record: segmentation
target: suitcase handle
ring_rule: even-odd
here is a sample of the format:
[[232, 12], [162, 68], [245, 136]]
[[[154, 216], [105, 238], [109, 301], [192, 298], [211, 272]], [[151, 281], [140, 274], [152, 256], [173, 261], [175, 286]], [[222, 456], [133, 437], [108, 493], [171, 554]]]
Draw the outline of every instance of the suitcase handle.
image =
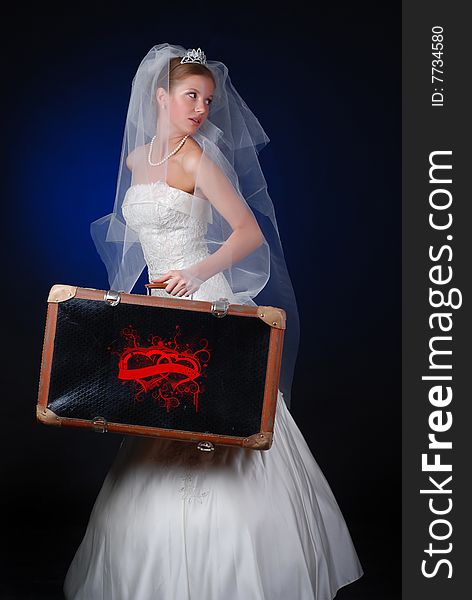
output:
[[159, 282], [155, 283], [150, 283], [144, 284], [146, 288], [151, 289], [160, 288], [158, 289], [163, 289], [167, 286], [167, 282]]
[[[148, 289], [146, 291], [147, 295], [151, 295], [150, 289], [163, 289], [167, 286], [168, 282], [158, 282], [156, 283], [148, 283], [143, 285]], [[193, 292], [190, 296], [190, 299], [193, 300]]]

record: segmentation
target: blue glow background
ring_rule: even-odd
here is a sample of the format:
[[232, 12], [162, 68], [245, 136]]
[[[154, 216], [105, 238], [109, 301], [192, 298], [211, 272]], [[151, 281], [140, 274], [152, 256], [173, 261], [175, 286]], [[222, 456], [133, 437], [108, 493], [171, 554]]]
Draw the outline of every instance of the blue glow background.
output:
[[[276, 212], [288, 264], [299, 303], [302, 337], [292, 397], [292, 413], [333, 489], [347, 521], [366, 573], [360, 581], [340, 591], [337, 598], [398, 598], [400, 593], [400, 362], [401, 90], [400, 5], [379, 8], [375, 3], [352, 7], [348, 2], [315, 9], [310, 18], [300, 4], [290, 3], [280, 15], [272, 4], [197, 5], [176, 4], [163, 12], [146, 6], [149, 17], [138, 22], [131, 17], [140, 6], [130, 6], [130, 15], [117, 14], [118, 6], [95, 5], [93, 9], [26, 12], [12, 17], [4, 26], [21, 33], [6, 53], [4, 77], [12, 92], [4, 97], [4, 217], [3, 313], [6, 317], [5, 340], [15, 358], [5, 373], [8, 400], [0, 410], [5, 432], [1, 443], [2, 471], [12, 495], [3, 494], [2, 507], [16, 525], [6, 537], [10, 552], [2, 560], [12, 578], [3, 580], [0, 592], [19, 594], [14, 597], [59, 597], [63, 575], [82, 536], [93, 502], [120, 442], [120, 436], [99, 436], [38, 426], [34, 418], [47, 293], [54, 282], [108, 289], [106, 274], [89, 234], [89, 223], [112, 210], [130, 84], [141, 58], [153, 45], [165, 41], [189, 47], [202, 46], [207, 56], [227, 63], [233, 83], [259, 119], [272, 141], [260, 157]], [[30, 511], [31, 503], [50, 515], [53, 504], [58, 523], [40, 526]], [[134, 291], [144, 294], [144, 274]], [[24, 553], [21, 565], [14, 560], [15, 551]]]

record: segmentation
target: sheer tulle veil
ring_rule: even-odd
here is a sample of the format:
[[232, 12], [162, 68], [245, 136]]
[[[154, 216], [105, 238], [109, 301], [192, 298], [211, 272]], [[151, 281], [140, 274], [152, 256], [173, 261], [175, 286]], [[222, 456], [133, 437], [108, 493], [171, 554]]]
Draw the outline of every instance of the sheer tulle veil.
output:
[[[296, 299], [286, 263], [273, 204], [258, 158], [258, 153], [270, 141], [258, 120], [231, 83], [227, 67], [220, 61], [205, 59], [205, 65], [211, 72], [216, 86], [207, 119], [192, 136], [202, 150], [201, 169], [197, 175], [188, 210], [191, 214], [204, 218], [207, 224], [206, 241], [210, 253], [216, 252], [232, 234], [232, 228], [212, 202], [212, 198], [207, 191], [211, 188], [222, 199], [228, 194], [238, 198], [241, 205], [252, 211], [264, 236], [264, 242], [248, 255], [230, 262], [223, 271], [238, 304], [268, 304], [283, 308], [287, 314], [280, 387], [286, 403], [290, 408], [292, 382], [299, 343], [299, 319]], [[181, 46], [164, 43], [152, 47], [141, 62], [133, 79], [124, 132], [113, 211], [91, 223], [91, 234], [97, 250], [107, 269], [110, 289], [139, 293], [145, 291], [133, 289], [146, 264], [138, 234], [127, 226], [122, 209], [126, 191], [136, 183], [132, 170], [127, 167], [127, 159], [132, 152], [142, 152], [155, 135], [158, 121], [162, 131], [163, 119], [168, 119], [169, 111], [160, 110], [156, 100], [156, 88], [169, 89], [169, 75], [171, 59], [184, 57], [188, 51]], [[167, 182], [169, 161], [159, 167], [157, 180]], [[141, 184], [144, 177], [151, 184], [156, 181], [156, 168], [140, 174]], [[167, 153], [164, 146], [167, 140], [160, 140], [162, 151]], [[215, 181], [209, 183], [208, 179], [213, 172]]]

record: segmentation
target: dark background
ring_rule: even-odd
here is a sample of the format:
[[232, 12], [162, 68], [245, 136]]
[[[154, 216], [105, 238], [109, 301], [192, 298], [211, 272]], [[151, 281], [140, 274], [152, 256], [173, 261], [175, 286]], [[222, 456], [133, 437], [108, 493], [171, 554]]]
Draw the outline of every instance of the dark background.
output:
[[119, 446], [122, 436], [49, 428], [35, 422], [35, 407], [48, 291], [54, 282], [107, 289], [106, 273], [89, 236], [89, 222], [111, 211], [131, 80], [141, 59], [152, 46], [166, 41], [188, 47], [202, 47], [208, 58], [227, 63], [234, 85], [258, 117], [272, 141], [260, 156], [276, 212], [287, 261], [300, 307], [301, 341], [292, 397], [292, 413], [333, 490], [351, 533], [366, 575], [338, 592], [337, 599], [400, 598], [401, 577], [400, 522], [400, 436], [401, 86], [401, 5], [333, 3], [331, 8], [314, 6], [311, 17], [299, 3], [289, 3], [279, 11], [273, 3], [189, 4], [105, 6], [98, 3], [79, 12], [25, 10], [4, 20], [4, 29], [15, 33], [14, 43], [4, 50], [3, 197], [3, 268], [4, 370], [5, 391], [1, 405], [1, 513], [3, 517], [0, 598], [61, 598], [62, 580], [84, 533], [93, 503]]

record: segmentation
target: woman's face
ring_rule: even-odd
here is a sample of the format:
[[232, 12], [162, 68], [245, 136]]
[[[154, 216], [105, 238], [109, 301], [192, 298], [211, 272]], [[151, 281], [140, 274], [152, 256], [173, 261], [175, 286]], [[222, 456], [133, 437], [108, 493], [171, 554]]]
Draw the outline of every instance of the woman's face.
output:
[[174, 83], [169, 96], [170, 122], [182, 133], [191, 134], [196, 132], [207, 118], [214, 91], [214, 84], [210, 78], [202, 75], [191, 75], [184, 79]]

